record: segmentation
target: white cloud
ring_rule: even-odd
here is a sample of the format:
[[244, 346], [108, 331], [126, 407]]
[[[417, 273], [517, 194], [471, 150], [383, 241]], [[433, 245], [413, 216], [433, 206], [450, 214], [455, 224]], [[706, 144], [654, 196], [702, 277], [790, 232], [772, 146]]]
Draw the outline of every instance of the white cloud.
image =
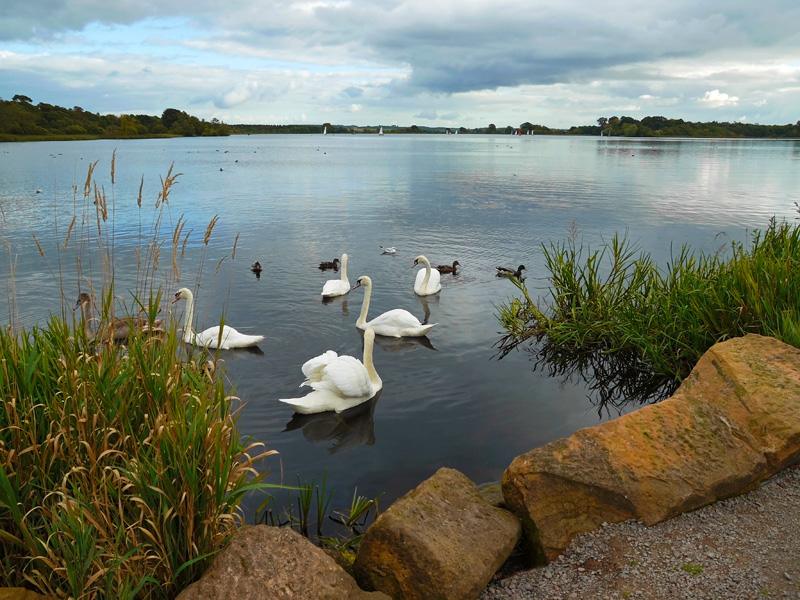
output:
[[705, 92], [704, 96], [698, 100], [712, 108], [719, 108], [727, 106], [737, 106], [739, 99], [737, 96], [731, 96], [726, 93], [722, 93], [717, 89]]
[[355, 111], [365, 123], [444, 119], [449, 117], [466, 127], [533, 122], [555, 127], [594, 123], [599, 116], [665, 116], [695, 121], [746, 118], [763, 123], [795, 122], [800, 101], [800, 40], [794, 24], [800, 21], [800, 4], [795, 0], [773, 0], [759, 5], [743, 0], [729, 0], [724, 4], [651, 0], [646, 6], [634, 0], [611, 0], [589, 13], [583, 0], [540, 0], [533, 11], [525, 0], [442, 0], [228, 0], [223, 12], [215, 0], [137, 2], [133, 0], [6, 0], [0, 10], [0, 40], [4, 40], [0, 69], [0, 98], [22, 93], [39, 102], [82, 107], [95, 112], [160, 114], [166, 106], [186, 110], [202, 118], [220, 118], [228, 122], [283, 122], [302, 112], [310, 122], [348, 122]]

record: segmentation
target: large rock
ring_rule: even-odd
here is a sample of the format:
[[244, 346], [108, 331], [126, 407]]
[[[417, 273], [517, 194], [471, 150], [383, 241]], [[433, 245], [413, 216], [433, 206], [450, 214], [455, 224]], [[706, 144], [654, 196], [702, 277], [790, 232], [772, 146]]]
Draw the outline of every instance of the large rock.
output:
[[51, 597], [41, 595], [25, 588], [15, 587], [13, 588], [0, 588], [0, 600], [47, 600]]
[[381, 590], [396, 600], [427, 600], [439, 598], [450, 600], [477, 599], [491, 578], [508, 557], [520, 539], [521, 529], [518, 520], [508, 511], [493, 507], [483, 499], [474, 483], [458, 471], [442, 468], [427, 480], [398, 500], [377, 519], [364, 535], [354, 563], [355, 576], [363, 588]]
[[272, 600], [306, 599], [325, 600], [389, 600], [384, 594], [365, 592], [358, 587], [355, 581], [322, 550], [291, 529], [259, 525], [243, 528], [237, 532], [226, 547], [214, 560], [205, 575], [178, 595], [177, 600], [215, 600], [268, 598]]
[[520, 516], [534, 561], [541, 563], [556, 558], [575, 535], [596, 529], [603, 523], [635, 519], [650, 525], [733, 495], [745, 493], [782, 468], [800, 459], [800, 351], [771, 338], [750, 335], [717, 344], [703, 356], [694, 370], [672, 398], [577, 433], [517, 457], [503, 475], [502, 488], [508, 507]]

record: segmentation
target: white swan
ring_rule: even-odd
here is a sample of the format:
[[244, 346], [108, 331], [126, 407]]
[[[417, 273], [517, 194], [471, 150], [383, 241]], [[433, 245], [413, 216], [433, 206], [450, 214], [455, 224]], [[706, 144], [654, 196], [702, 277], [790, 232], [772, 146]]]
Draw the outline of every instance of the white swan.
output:
[[422, 264], [425, 266], [425, 270], [419, 270], [416, 276], [414, 288], [416, 294], [423, 296], [435, 294], [441, 291], [440, 276], [440, 272], [431, 268], [430, 262], [425, 256], [421, 255], [414, 260], [412, 268]]
[[291, 405], [298, 414], [310, 414], [331, 411], [339, 413], [369, 400], [382, 389], [382, 381], [375, 369], [372, 357], [375, 333], [372, 329], [367, 329], [364, 335], [363, 363], [357, 359], [348, 355], [340, 356], [332, 349], [304, 363], [301, 369], [306, 378], [300, 387], [309, 386], [314, 390], [302, 398], [284, 399], [278, 400]]
[[382, 314], [368, 322], [366, 321], [372, 288], [372, 280], [367, 276], [361, 276], [353, 289], [361, 286], [365, 287], [365, 294], [359, 318], [356, 323], [357, 327], [363, 330], [372, 328], [376, 334], [391, 337], [420, 337], [425, 335], [437, 324], [423, 324], [411, 313], [403, 309], [393, 309]]
[[181, 288], [176, 292], [172, 304], [181, 299], [185, 299], [187, 303], [183, 329], [183, 342], [210, 348], [230, 349], [254, 346], [263, 340], [265, 336], [243, 334], [228, 325], [224, 325], [220, 333], [220, 326], [215, 326], [198, 333], [193, 332], [192, 326], [194, 307], [194, 300], [192, 292], [186, 288]]
[[395, 247], [387, 247], [379, 246], [382, 250], [382, 254], [388, 254], [393, 255], [397, 253], [397, 248]]
[[341, 274], [340, 279], [328, 280], [324, 285], [321, 295], [324, 297], [333, 297], [347, 294], [350, 290], [350, 285], [347, 276], [347, 254], [342, 254], [342, 257], [340, 265]]

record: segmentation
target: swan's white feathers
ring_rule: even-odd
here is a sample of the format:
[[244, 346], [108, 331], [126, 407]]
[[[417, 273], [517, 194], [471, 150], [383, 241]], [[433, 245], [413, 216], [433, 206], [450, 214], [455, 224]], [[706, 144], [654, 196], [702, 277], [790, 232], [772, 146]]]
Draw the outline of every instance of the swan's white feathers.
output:
[[338, 296], [346, 294], [350, 291], [350, 283], [341, 279], [329, 280], [324, 284], [321, 295], [326, 297], [331, 296]]
[[430, 273], [430, 278], [427, 285], [423, 289], [423, 282], [426, 274], [427, 268], [423, 268], [418, 271], [416, 277], [414, 288], [416, 293], [419, 295], [430, 295], [441, 290], [441, 285], [440, 281], [441, 273], [436, 269], [431, 269]]
[[441, 291], [441, 285], [440, 281], [441, 273], [436, 269], [432, 269], [429, 261], [425, 256], [421, 255], [415, 259], [413, 266], [422, 265], [424, 268], [418, 271], [416, 277], [414, 286], [415, 294], [422, 296], [431, 295]]
[[372, 329], [375, 334], [391, 337], [419, 337], [424, 336], [437, 324], [423, 324], [412, 314], [404, 309], [393, 309], [382, 314], [368, 322], [366, 320], [369, 308], [372, 289], [372, 279], [365, 275], [359, 278], [355, 287], [364, 287], [364, 297], [360, 314], [355, 326], [363, 330]]
[[315, 390], [305, 396], [299, 398], [283, 399], [278, 400], [291, 406], [298, 414], [311, 414], [332, 411], [339, 413], [367, 401], [375, 395], [367, 397], [350, 397], [344, 398], [328, 390]]
[[363, 363], [357, 359], [347, 355], [339, 356], [333, 351], [328, 351], [304, 363], [302, 369], [307, 378], [303, 385], [311, 386], [314, 390], [302, 398], [278, 399], [293, 407], [296, 412], [303, 414], [309, 414], [330, 411], [341, 412], [364, 402], [375, 396], [382, 387], [382, 382], [373, 365], [372, 356], [375, 332], [368, 329], [364, 335], [364, 344]]
[[362, 397], [366, 395], [374, 394], [377, 390], [373, 390], [367, 371], [362, 362], [352, 356], [344, 355], [338, 357], [324, 368], [321, 380], [309, 383], [314, 390], [326, 390], [343, 397]]
[[359, 328], [364, 329], [371, 328], [375, 330], [376, 334], [390, 337], [417, 336], [421, 336], [427, 334], [436, 324], [430, 324], [424, 325], [411, 313], [404, 309], [392, 309], [376, 317]]
[[192, 328], [194, 309], [194, 298], [192, 292], [187, 288], [182, 288], [176, 292], [173, 303], [181, 299], [186, 300], [186, 312], [184, 316], [183, 337], [183, 342], [214, 349], [230, 349], [254, 346], [263, 341], [264, 336], [243, 334], [228, 325], [224, 325], [220, 334], [220, 326], [214, 326], [198, 333], [194, 332]]
[[300, 386], [311, 385], [312, 382], [319, 381], [322, 377], [324, 368], [331, 362], [339, 356], [334, 350], [328, 350], [328, 351], [305, 362], [302, 367], [302, 371], [306, 379]]
[[333, 297], [347, 294], [351, 290], [347, 274], [347, 263], [348, 259], [347, 254], [342, 254], [340, 265], [340, 279], [328, 280], [324, 285], [321, 295], [324, 297]]
[[255, 345], [263, 341], [264, 336], [243, 334], [234, 328], [226, 325], [222, 328], [222, 335], [220, 340], [220, 326], [214, 326], [203, 331], [189, 336], [185, 336], [186, 340], [196, 345], [216, 349], [219, 343], [219, 348], [224, 349], [230, 349], [248, 347]]

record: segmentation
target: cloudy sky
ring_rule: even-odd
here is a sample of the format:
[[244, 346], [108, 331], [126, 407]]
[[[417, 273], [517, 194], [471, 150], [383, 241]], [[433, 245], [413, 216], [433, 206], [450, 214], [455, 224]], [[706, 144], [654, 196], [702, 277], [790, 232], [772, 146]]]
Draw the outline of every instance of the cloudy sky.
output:
[[499, 128], [529, 121], [556, 128], [595, 123], [598, 117], [658, 115], [694, 121], [742, 121], [766, 124], [795, 123], [800, 117], [800, 0], [225, 0], [3, 0], [0, 10], [0, 99], [22, 94], [33, 100], [100, 113], [160, 115], [165, 108], [176, 108], [208, 120], [215, 117], [227, 123], [323, 123], [483, 127], [494, 122]]

